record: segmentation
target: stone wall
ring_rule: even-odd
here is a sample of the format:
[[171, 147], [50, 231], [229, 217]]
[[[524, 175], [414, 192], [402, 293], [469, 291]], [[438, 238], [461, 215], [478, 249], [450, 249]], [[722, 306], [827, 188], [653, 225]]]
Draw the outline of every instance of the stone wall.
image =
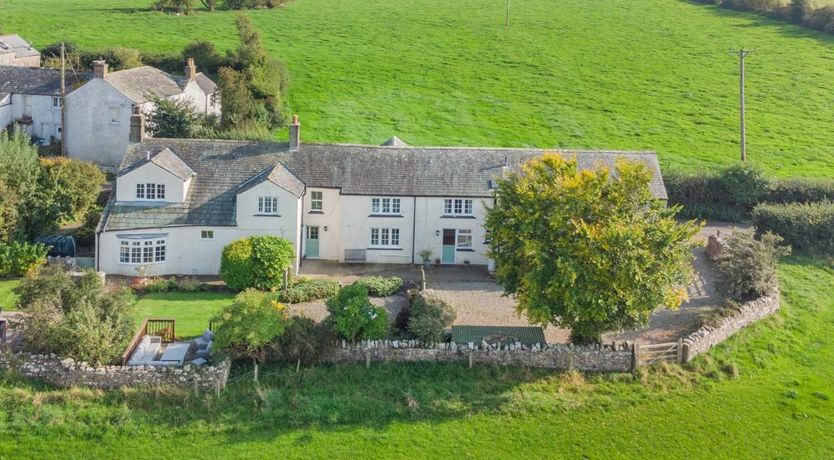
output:
[[778, 311], [780, 307], [780, 297], [778, 289], [774, 287], [772, 293], [751, 301], [742, 304], [741, 308], [735, 311], [730, 315], [719, 319], [717, 325], [703, 326], [684, 339], [684, 362], [687, 362], [696, 356], [707, 351], [713, 346], [722, 342], [733, 335], [741, 329], [753, 323], [769, 316]]
[[223, 389], [228, 378], [230, 364], [227, 360], [213, 366], [195, 366], [187, 363], [183, 368], [132, 366], [92, 366], [69, 358], [63, 359], [57, 356], [26, 353], [0, 352], [0, 368], [12, 369], [26, 377], [41, 380], [58, 387], [82, 386], [101, 389], [110, 389], [129, 386], [161, 386], [170, 385], [205, 391], [217, 391]]
[[426, 346], [415, 340], [401, 341], [379, 340], [377, 341], [364, 341], [353, 345], [343, 342], [324, 359], [329, 362], [374, 362], [378, 361], [401, 362], [433, 361], [438, 362], [469, 361], [473, 364], [496, 364], [504, 366], [514, 366], [531, 367], [561, 370], [573, 369], [591, 372], [632, 372], [633, 361], [633, 347], [624, 343], [598, 346], [548, 345], [537, 345], [527, 347], [519, 343], [504, 345], [476, 344], [472, 343], [460, 345], [449, 343]]

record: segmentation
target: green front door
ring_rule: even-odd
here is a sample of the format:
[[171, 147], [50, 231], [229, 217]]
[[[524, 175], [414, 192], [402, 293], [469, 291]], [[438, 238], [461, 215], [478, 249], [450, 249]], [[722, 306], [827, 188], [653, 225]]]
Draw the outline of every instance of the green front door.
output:
[[441, 259], [441, 264], [454, 264], [456, 256], [456, 229], [444, 229], [443, 232], [442, 244]]
[[308, 226], [306, 232], [305, 253], [305, 257], [309, 259], [317, 259], [319, 256], [319, 226]]

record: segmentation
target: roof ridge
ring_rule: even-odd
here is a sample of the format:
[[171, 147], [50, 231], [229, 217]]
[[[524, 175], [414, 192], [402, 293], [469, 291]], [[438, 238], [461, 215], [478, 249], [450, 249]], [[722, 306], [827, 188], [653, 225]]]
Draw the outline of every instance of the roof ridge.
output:
[[631, 154], [643, 154], [656, 155], [657, 152], [652, 150], [622, 150], [600, 149], [586, 149], [551, 147], [519, 147], [473, 146], [429, 146], [417, 145], [399, 146], [377, 145], [350, 143], [331, 143], [310, 142], [301, 144], [302, 149], [306, 145], [320, 146], [323, 147], [329, 146], [352, 147], [375, 149], [406, 150], [465, 150], [516, 151], [520, 152], [539, 151], [573, 152], [592, 153]]

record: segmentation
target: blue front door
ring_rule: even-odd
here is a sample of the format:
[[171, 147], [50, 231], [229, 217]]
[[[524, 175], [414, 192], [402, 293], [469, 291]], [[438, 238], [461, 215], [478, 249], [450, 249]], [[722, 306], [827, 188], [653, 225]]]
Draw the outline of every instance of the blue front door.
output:
[[441, 259], [441, 264], [454, 264], [456, 256], [456, 229], [444, 229], [443, 232], [442, 244]]
[[308, 226], [306, 231], [305, 252], [305, 257], [309, 259], [317, 259], [319, 256], [319, 226]]

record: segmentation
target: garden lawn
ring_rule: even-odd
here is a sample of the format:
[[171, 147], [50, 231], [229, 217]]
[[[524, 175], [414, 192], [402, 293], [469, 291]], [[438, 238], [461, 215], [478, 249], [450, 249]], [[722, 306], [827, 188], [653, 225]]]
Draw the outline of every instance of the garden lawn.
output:
[[223, 458], [407, 458], [821, 458], [831, 458], [834, 447], [834, 335], [830, 334], [834, 317], [834, 271], [829, 262], [794, 257], [779, 265], [784, 308], [775, 316], [746, 329], [686, 367], [670, 366], [643, 370], [637, 375], [588, 375], [485, 366], [469, 369], [462, 364], [391, 364], [320, 366], [295, 373], [292, 367], [266, 366], [259, 388], [249, 383], [251, 364], [237, 366], [228, 389], [219, 398], [173, 389], [129, 389], [107, 392], [82, 389], [53, 390], [10, 376], [0, 377], [0, 438], [15, 441], [0, 443], [0, 457], [85, 458], [120, 456], [129, 451], [131, 458], [189, 458], [211, 454]]
[[18, 305], [19, 299], [17, 295], [12, 290], [19, 285], [20, 281], [16, 279], [0, 279], [0, 308], [7, 311], [16, 310]]
[[177, 337], [188, 338], [199, 336], [208, 326], [210, 319], [224, 307], [232, 303], [233, 294], [206, 292], [189, 293], [177, 292], [166, 292], [149, 294], [142, 296], [135, 307], [133, 315], [136, 320], [137, 326], [146, 318], [174, 318], [176, 322], [175, 326]]
[[[694, 171], [728, 165], [738, 159], [738, 61], [729, 48], [754, 48], [758, 51], [747, 59], [747, 107], [749, 161], [764, 167], [770, 177], [826, 177], [834, 174], [834, 36], [750, 14], [676, 0], [525, 0], [512, 2], [511, 27], [504, 28], [504, 0], [292, 0], [285, 9], [249, 11], [269, 50], [287, 62], [292, 76], [290, 95], [291, 110], [301, 115], [304, 141], [380, 143], [395, 133], [412, 145], [443, 145], [656, 150], [664, 167], [672, 166]], [[184, 45], [197, 39], [213, 41], [223, 51], [236, 48], [235, 12], [221, 11], [178, 16], [148, 11], [152, 0], [5, 0], [0, 3], [0, 30], [21, 34], [39, 47], [65, 39], [89, 50], [121, 45], [155, 53], [179, 53]]]

